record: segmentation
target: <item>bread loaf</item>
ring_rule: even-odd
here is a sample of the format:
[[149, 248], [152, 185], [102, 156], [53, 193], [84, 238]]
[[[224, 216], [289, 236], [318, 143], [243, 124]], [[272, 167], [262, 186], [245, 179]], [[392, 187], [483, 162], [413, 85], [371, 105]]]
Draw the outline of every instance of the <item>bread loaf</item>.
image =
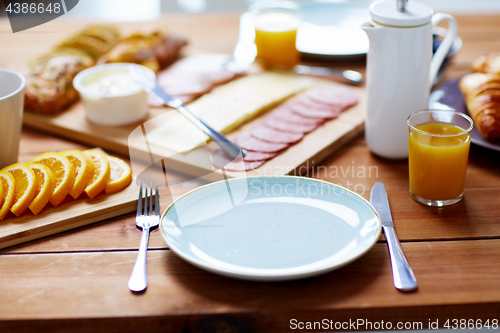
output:
[[53, 48], [51, 52], [38, 58], [31, 62], [31, 72], [27, 78], [25, 90], [25, 108], [31, 110], [42, 113], [58, 113], [78, 99], [78, 94], [72, 83], [74, 77], [81, 71], [94, 65], [96, 60], [116, 45], [120, 37], [119, 32], [113, 26], [95, 25], [86, 28], [67, 39]]

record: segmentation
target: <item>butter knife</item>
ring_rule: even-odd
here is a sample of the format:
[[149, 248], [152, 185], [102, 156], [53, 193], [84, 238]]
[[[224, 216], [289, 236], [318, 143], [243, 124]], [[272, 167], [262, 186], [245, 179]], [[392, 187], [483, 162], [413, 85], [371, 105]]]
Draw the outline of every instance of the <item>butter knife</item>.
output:
[[169, 95], [154, 81], [150, 80], [140, 67], [134, 64], [129, 64], [129, 71], [134, 78], [143, 88], [147, 93], [161, 103], [176, 109], [185, 117], [212, 139], [219, 144], [224, 151], [233, 159], [235, 158], [245, 156], [246, 151], [228, 139], [222, 134], [211, 127], [193, 114], [183, 105], [182, 101]]
[[397, 289], [407, 292], [417, 289], [417, 282], [413, 272], [408, 263], [404, 255], [401, 245], [394, 227], [387, 195], [384, 184], [378, 181], [373, 187], [371, 191], [370, 200], [371, 203], [379, 213], [381, 220], [384, 233], [385, 234], [389, 250], [393, 275], [394, 284]]

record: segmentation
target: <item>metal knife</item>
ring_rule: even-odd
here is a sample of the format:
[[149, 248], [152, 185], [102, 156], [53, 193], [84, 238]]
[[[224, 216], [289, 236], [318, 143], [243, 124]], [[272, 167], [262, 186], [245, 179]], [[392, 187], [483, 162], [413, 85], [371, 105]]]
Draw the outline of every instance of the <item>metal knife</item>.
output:
[[237, 145], [229, 140], [222, 134], [212, 128], [190, 112], [183, 104], [181, 100], [175, 98], [169, 95], [158, 85], [156, 81], [152, 81], [142, 70], [140, 66], [133, 64], [129, 64], [129, 71], [133, 77], [134, 77], [147, 93], [161, 103], [176, 109], [185, 117], [212, 139], [220, 145], [222, 149], [234, 159], [235, 158], [245, 156], [246, 150], [241, 148]]
[[390, 254], [393, 277], [395, 287], [401, 291], [412, 291], [417, 289], [417, 282], [413, 272], [408, 263], [405, 257], [399, 240], [395, 230], [391, 214], [387, 195], [384, 184], [378, 181], [373, 187], [371, 191], [370, 200], [371, 203], [379, 213], [382, 222], [382, 226], [387, 242]]
[[[254, 61], [257, 55], [257, 49], [254, 42], [255, 38], [255, 32], [253, 24], [253, 18], [251, 12], [246, 12], [241, 15], [240, 20], [239, 34], [238, 41], [233, 52], [232, 60], [225, 65], [227, 69], [237, 74], [241, 74], [247, 71]], [[315, 66], [297, 65], [291, 70], [296, 74], [320, 76], [330, 78], [339, 79], [351, 84], [360, 85], [363, 81], [363, 77], [361, 73], [351, 70], [341, 70], [324, 67]]]

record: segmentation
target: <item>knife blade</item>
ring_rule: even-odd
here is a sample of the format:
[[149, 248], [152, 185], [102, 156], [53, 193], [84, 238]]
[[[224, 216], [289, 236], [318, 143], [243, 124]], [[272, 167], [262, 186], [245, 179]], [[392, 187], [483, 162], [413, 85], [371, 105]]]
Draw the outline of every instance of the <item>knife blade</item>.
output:
[[370, 198], [370, 201], [379, 214], [389, 250], [393, 275], [394, 285], [398, 290], [407, 292], [417, 289], [417, 282], [413, 272], [405, 257], [398, 237], [394, 227], [388, 199], [385, 187], [383, 183], [379, 182], [372, 187]]
[[[242, 74], [246, 72], [254, 62], [257, 56], [257, 48], [255, 44], [255, 33], [253, 21], [253, 15], [249, 12], [244, 12], [240, 18], [239, 35], [237, 43], [233, 52], [232, 60], [226, 64], [226, 69], [237, 74]], [[295, 74], [319, 76], [329, 78], [340, 79], [348, 83], [358, 85], [363, 82], [363, 77], [361, 73], [351, 70], [341, 70], [324, 67], [302, 65], [298, 65], [291, 69]]]

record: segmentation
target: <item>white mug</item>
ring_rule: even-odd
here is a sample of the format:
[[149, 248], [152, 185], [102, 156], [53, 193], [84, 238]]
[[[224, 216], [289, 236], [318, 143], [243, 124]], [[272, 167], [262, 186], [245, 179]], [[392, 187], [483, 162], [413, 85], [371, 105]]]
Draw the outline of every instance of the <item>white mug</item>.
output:
[[0, 141], [1, 145], [0, 152], [0, 169], [9, 165], [17, 162], [18, 156], [23, 114], [25, 79], [21, 74], [5, 69], [0, 69]]

